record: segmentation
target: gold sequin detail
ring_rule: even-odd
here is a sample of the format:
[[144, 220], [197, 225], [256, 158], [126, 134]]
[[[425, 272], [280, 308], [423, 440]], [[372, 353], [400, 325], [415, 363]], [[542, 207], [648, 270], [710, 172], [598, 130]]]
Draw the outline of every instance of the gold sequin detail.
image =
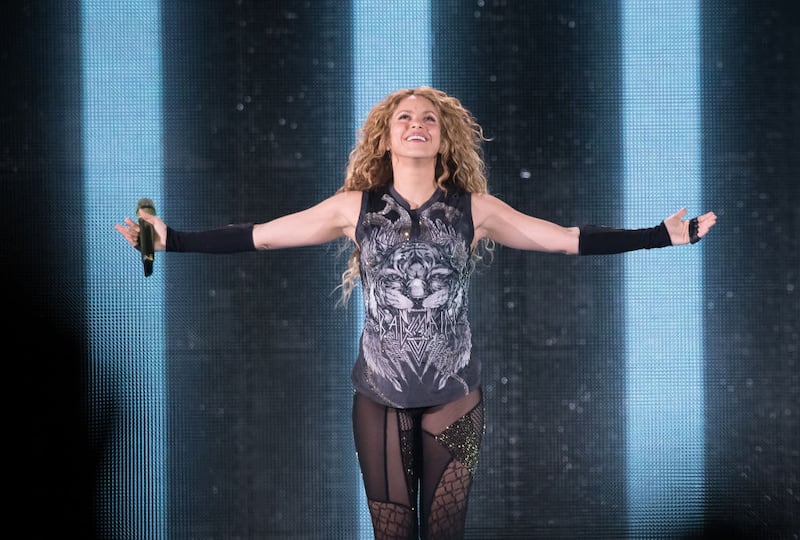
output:
[[480, 444], [484, 428], [483, 415], [480, 407], [476, 407], [468, 414], [460, 418], [435, 437], [438, 442], [447, 448], [452, 455], [459, 461], [474, 475], [477, 467]]

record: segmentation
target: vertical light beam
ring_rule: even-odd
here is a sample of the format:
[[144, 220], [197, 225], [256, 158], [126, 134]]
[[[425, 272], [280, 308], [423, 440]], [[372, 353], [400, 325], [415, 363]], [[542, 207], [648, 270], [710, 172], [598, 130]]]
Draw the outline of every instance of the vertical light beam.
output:
[[[402, 2], [374, 2], [367, 0], [353, 0], [354, 108], [353, 133], [362, 125], [371, 107], [389, 93], [398, 89], [432, 84], [431, 63], [432, 37], [430, 7], [430, 0], [409, 0]], [[359, 526], [359, 538], [366, 540], [373, 538], [372, 527], [362, 482], [359, 476], [358, 484]], [[358, 307], [357, 318], [363, 320], [362, 299], [358, 288], [351, 301]], [[358, 348], [359, 327], [354, 338], [355, 348]], [[354, 358], [352, 350], [347, 358]]]
[[367, 0], [355, 0], [353, 4], [354, 82], [354, 98], [355, 128], [360, 127], [370, 108], [387, 94], [397, 89], [431, 84], [431, 60], [432, 38], [429, 0], [409, 0], [402, 2], [371, 2]]
[[[691, 529], [702, 522], [704, 491], [704, 383], [702, 283], [702, 244], [626, 254], [624, 259], [627, 432], [627, 507], [631, 537], [661, 537]], [[697, 0], [667, 0], [656, 2], [622, 1], [622, 31], [624, 183], [624, 220], [627, 227], [651, 226], [685, 205], [691, 216], [701, 212], [700, 94], [699, 79], [700, 55], [699, 6]]]
[[166, 538], [163, 278], [157, 257], [153, 275], [146, 278], [138, 254], [111, 229], [125, 215], [134, 215], [138, 198], [149, 197], [158, 205], [162, 189], [162, 81], [160, 0], [115, 1], [85, 0], [80, 4], [82, 72], [82, 127], [85, 211], [84, 252], [88, 254], [85, 272], [87, 287], [91, 395], [90, 420], [97, 430], [111, 425], [104, 461], [108, 464], [98, 479], [97, 518], [101, 536], [117, 538]]

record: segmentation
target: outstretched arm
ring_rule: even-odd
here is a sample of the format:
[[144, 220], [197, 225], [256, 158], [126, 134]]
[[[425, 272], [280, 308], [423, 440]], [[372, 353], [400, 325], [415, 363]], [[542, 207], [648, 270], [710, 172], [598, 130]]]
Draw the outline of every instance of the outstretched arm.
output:
[[716, 223], [716, 216], [712, 211], [687, 221], [683, 219], [686, 214], [685, 207], [668, 217], [659, 226], [646, 229], [617, 229], [593, 226], [575, 227], [565, 227], [521, 213], [502, 201], [488, 194], [474, 194], [473, 199], [473, 219], [475, 226], [475, 243], [482, 238], [489, 238], [509, 247], [518, 249], [570, 254], [602, 254], [619, 253], [632, 250], [695, 243], [705, 236]]
[[326, 243], [346, 236], [355, 241], [355, 229], [359, 213], [362, 195], [361, 191], [347, 191], [338, 193], [305, 210], [277, 218], [271, 221], [255, 225], [253, 229], [253, 242], [256, 249], [261, 250], [295, 247]]
[[687, 220], [682, 219], [686, 214], [687, 209], [683, 208], [654, 227], [637, 229], [620, 229], [602, 226], [588, 225], [580, 227], [579, 244], [579, 255], [590, 255], [615, 254], [636, 250], [658, 248], [699, 242], [716, 222], [716, 215], [712, 212]]
[[472, 208], [475, 231], [474, 243], [483, 238], [491, 239], [505, 246], [517, 249], [569, 254], [578, 254], [579, 227], [564, 227], [551, 222], [522, 213], [494, 196], [485, 193], [472, 195]]
[[[343, 237], [353, 238], [361, 201], [361, 191], [339, 192], [310, 208], [263, 223], [252, 225], [233, 225], [209, 231], [186, 233], [172, 230], [157, 216], [145, 213], [139, 216], [154, 227], [154, 247], [156, 251], [185, 251], [215, 253], [227, 253], [257, 249], [261, 250], [305, 246], [325, 243]], [[123, 224], [116, 224], [115, 228], [133, 247], [138, 247], [139, 224], [126, 216]]]

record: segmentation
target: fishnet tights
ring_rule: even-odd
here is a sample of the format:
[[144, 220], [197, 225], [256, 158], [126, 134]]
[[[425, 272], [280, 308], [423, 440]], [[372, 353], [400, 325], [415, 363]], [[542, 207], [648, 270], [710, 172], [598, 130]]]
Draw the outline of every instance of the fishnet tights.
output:
[[381, 502], [369, 500], [369, 508], [376, 540], [409, 540], [409, 531], [414, 530], [413, 517], [412, 511], [407, 507], [393, 503]]
[[467, 497], [471, 482], [472, 476], [467, 469], [456, 462], [451, 462], [441, 479], [435, 493], [427, 522], [428, 537], [440, 539], [449, 538], [457, 539], [463, 537], [467, 503]]
[[414, 409], [396, 409], [380, 405], [356, 394], [353, 410], [353, 429], [376, 540], [459, 539], [463, 537], [469, 491], [476, 466], [484, 425], [484, 409], [479, 390], [443, 406]]

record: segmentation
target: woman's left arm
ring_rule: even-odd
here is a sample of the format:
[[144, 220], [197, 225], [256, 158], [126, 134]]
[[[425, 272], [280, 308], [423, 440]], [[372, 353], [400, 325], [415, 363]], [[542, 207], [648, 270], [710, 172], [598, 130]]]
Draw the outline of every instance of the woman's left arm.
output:
[[505, 246], [517, 249], [566, 254], [578, 254], [578, 243], [580, 231], [578, 227], [566, 227], [522, 213], [494, 196], [484, 193], [473, 193], [472, 198], [472, 209], [475, 232], [474, 243], [486, 237]]
[[716, 222], [716, 214], [709, 212], [689, 220], [683, 220], [687, 212], [684, 207], [655, 227], [648, 229], [617, 229], [593, 226], [577, 227], [566, 227], [522, 213], [490, 194], [473, 194], [472, 199], [473, 220], [475, 228], [475, 243], [483, 238], [488, 238], [506, 246], [518, 249], [567, 254], [607, 254], [672, 245], [694, 244], [707, 234]]

